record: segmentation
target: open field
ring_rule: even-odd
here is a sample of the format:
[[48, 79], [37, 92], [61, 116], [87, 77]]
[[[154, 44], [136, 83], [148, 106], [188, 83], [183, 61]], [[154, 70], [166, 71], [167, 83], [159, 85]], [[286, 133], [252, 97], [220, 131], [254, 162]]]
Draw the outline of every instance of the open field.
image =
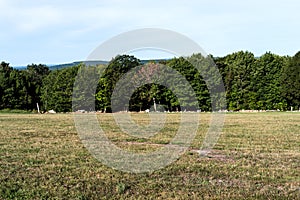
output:
[[[0, 114], [0, 199], [210, 199], [300, 199], [300, 113], [237, 113], [227, 114], [223, 132], [213, 151], [206, 157], [201, 157], [193, 150], [199, 149], [208, 127], [210, 115], [206, 113], [201, 115], [201, 124], [196, 137], [191, 146], [189, 151], [172, 164], [160, 170], [150, 173], [134, 174], [117, 171], [105, 166], [92, 157], [88, 151], [82, 144], [76, 131], [72, 114], [43, 115], [33, 114]], [[99, 114], [98, 118], [111, 141], [120, 147], [135, 152], [152, 151], [169, 142], [178, 127], [179, 114], [168, 114], [166, 127], [162, 129], [161, 133], [148, 140], [135, 138], [122, 133], [113, 121], [111, 114]], [[148, 114], [131, 114], [135, 121], [140, 124], [148, 124]]]

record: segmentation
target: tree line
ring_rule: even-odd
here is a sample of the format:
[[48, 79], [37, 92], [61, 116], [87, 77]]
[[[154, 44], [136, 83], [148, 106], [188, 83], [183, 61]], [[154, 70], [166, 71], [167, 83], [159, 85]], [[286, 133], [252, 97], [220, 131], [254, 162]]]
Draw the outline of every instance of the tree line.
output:
[[[154, 101], [161, 106], [157, 110], [180, 111], [181, 109], [192, 110], [198, 108], [202, 111], [211, 111], [213, 102], [208, 81], [217, 82], [223, 81], [225, 87], [226, 103], [226, 109], [235, 111], [240, 110], [280, 110], [299, 109], [300, 103], [300, 52], [293, 56], [281, 56], [268, 52], [257, 58], [253, 53], [246, 51], [241, 51], [222, 57], [214, 57], [210, 55], [205, 57], [200, 54], [195, 54], [187, 58], [180, 57], [167, 60], [149, 61], [146, 65], [133, 56], [121, 55], [112, 59], [108, 65], [86, 66], [82, 63], [75, 66], [61, 69], [51, 70], [45, 65], [29, 64], [25, 70], [14, 69], [5, 62], [0, 63], [0, 109], [37, 110], [37, 104], [42, 111], [54, 110], [58, 112], [71, 112], [73, 99], [73, 110], [83, 108], [88, 111], [96, 110], [106, 112], [126, 110], [131, 111], [139, 111], [149, 109], [153, 106]], [[159, 66], [166, 66], [179, 72], [188, 82], [196, 95], [197, 103], [188, 101], [189, 94], [184, 90], [186, 98], [183, 104], [176, 95], [167, 85], [176, 85], [179, 89], [184, 83], [180, 80], [164, 76], [166, 85], [160, 84], [158, 75], [158, 82], [147, 83], [136, 88], [132, 94], [122, 94], [128, 96], [129, 102], [116, 110], [112, 110], [112, 98], [115, 87], [120, 79], [128, 72], [138, 66], [142, 66], [132, 74], [131, 81], [146, 80], [151, 76], [155, 78], [155, 74], [167, 74], [169, 73]], [[78, 105], [74, 102], [82, 102], [86, 96], [82, 95], [73, 96], [74, 82], [78, 73], [81, 69], [85, 69], [85, 80], [96, 74], [102, 75], [92, 84], [96, 84], [95, 90], [89, 92], [95, 103], [90, 105]], [[222, 76], [220, 81], [216, 76], [207, 80], [204, 76], [214, 76], [211, 70], [212, 65], [216, 66]], [[123, 88], [129, 88], [131, 83], [125, 81], [122, 85]], [[198, 65], [202, 67], [200, 71], [194, 67]], [[215, 107], [223, 110], [223, 106]]]

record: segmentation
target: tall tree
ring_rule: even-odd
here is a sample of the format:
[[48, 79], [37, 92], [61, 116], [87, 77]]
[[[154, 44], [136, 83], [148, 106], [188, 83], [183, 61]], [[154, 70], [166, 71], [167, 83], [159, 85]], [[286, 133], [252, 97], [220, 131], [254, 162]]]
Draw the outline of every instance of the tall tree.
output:
[[11, 104], [11, 97], [13, 94], [13, 88], [11, 87], [11, 83], [10, 74], [13, 70], [13, 68], [9, 66], [9, 63], [3, 62], [1, 62], [0, 67], [0, 109], [8, 108], [12, 108], [14, 106], [12, 105]]
[[259, 58], [258, 58], [251, 75], [251, 92], [249, 105], [250, 109], [261, 109], [265, 110], [280, 109], [284, 109], [284, 100], [280, 94], [281, 90], [280, 78], [281, 74], [282, 67], [286, 64], [286, 58], [268, 52]]
[[97, 110], [101, 110], [107, 112], [111, 112], [111, 97], [116, 84], [121, 77], [123, 75], [131, 69], [141, 64], [140, 60], [134, 57], [135, 56], [124, 55], [120, 55], [111, 60], [102, 77], [100, 77], [99, 83], [96, 94], [96, 99], [97, 107], [96, 105]]
[[90, 66], [86, 66], [85, 64], [81, 64], [77, 66], [79, 67], [78, 71], [74, 85], [73, 95], [72, 99], [73, 103], [73, 111], [82, 110], [91, 111], [95, 111], [96, 107], [95, 100], [96, 87], [97, 88], [99, 82], [100, 74], [104, 71], [105, 67], [104, 65]]
[[251, 75], [253, 71], [253, 67], [255, 64], [256, 60], [253, 54], [247, 51], [245, 52], [241, 51], [226, 56], [225, 59], [226, 71], [225, 84], [228, 107], [230, 110], [234, 110], [249, 109], [249, 99], [251, 99], [250, 94], [251, 89], [250, 88]]
[[41, 97], [43, 104], [43, 110], [49, 110], [53, 109], [57, 112], [71, 112], [72, 110], [72, 98], [74, 82], [78, 71], [78, 66], [74, 66], [76, 67], [70, 67], [52, 71], [50, 73], [43, 81], [42, 93]]
[[294, 107], [295, 109], [299, 109], [300, 105], [300, 50], [299, 52], [295, 54], [292, 58], [290, 58], [288, 62], [283, 68], [281, 78], [282, 89], [281, 91], [282, 97], [286, 99], [288, 106]]
[[38, 64], [40, 65], [32, 64], [27, 66], [27, 68], [23, 74], [24, 74], [26, 81], [26, 92], [27, 98], [26, 96], [27, 104], [27, 110], [31, 110], [36, 108], [36, 103], [41, 104], [41, 93], [43, 80], [49, 73], [49, 69], [46, 65]]

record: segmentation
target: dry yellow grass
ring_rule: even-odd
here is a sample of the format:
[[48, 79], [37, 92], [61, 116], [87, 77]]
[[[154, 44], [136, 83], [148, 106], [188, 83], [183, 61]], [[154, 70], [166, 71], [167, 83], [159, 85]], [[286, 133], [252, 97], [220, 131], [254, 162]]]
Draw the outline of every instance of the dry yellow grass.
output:
[[[200, 147], [207, 130], [210, 118], [210, 114], [202, 114], [199, 130], [188, 152], [175, 162], [165, 168], [151, 173], [135, 174], [116, 171], [102, 164], [90, 155], [88, 151], [82, 144], [77, 134], [71, 114], [40, 115], [16, 114], [0, 114], [0, 199], [144, 199], [272, 199], [300, 199], [300, 113], [235, 113], [227, 114], [223, 132], [213, 151], [206, 157], [200, 157], [194, 150]], [[179, 114], [169, 114], [166, 125], [159, 134], [149, 139], [141, 139], [129, 136], [121, 132], [112, 119], [111, 114], [100, 114], [98, 118], [108, 137], [119, 147], [135, 152], [142, 152], [152, 151], [169, 142], [178, 127]], [[143, 126], [150, 122], [146, 114], [132, 114], [133, 119]]]

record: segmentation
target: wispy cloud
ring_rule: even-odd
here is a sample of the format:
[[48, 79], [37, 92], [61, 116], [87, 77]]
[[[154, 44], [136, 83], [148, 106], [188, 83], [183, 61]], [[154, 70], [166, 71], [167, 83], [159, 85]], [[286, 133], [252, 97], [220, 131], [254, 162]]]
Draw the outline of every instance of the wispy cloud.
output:
[[[92, 0], [88, 1], [76, 0], [71, 1], [51, 0], [0, 0], [0, 25], [2, 29], [0, 33], [0, 54], [13, 62], [22, 63], [32, 60], [34, 62], [42, 60], [55, 62], [83, 58], [95, 47], [100, 43], [119, 33], [133, 29], [153, 27], [170, 29], [186, 35], [200, 44], [209, 53], [221, 55], [240, 49], [247, 49], [259, 54], [269, 50], [284, 54], [295, 53], [299, 43], [300, 26], [299, 21], [300, 15], [298, 11], [300, 4], [299, 0], [288, 0], [284, 1], [278, 0], [247, 0], [243, 1], [233, 0], [224, 1], [210, 0], [192, 0], [188, 1], [176, 0], [161, 1], [157, 0], [133, 0], [129, 1], [119, 0]], [[20, 55], [12, 48], [18, 45]], [[24, 57], [28, 58], [24, 62]]]

